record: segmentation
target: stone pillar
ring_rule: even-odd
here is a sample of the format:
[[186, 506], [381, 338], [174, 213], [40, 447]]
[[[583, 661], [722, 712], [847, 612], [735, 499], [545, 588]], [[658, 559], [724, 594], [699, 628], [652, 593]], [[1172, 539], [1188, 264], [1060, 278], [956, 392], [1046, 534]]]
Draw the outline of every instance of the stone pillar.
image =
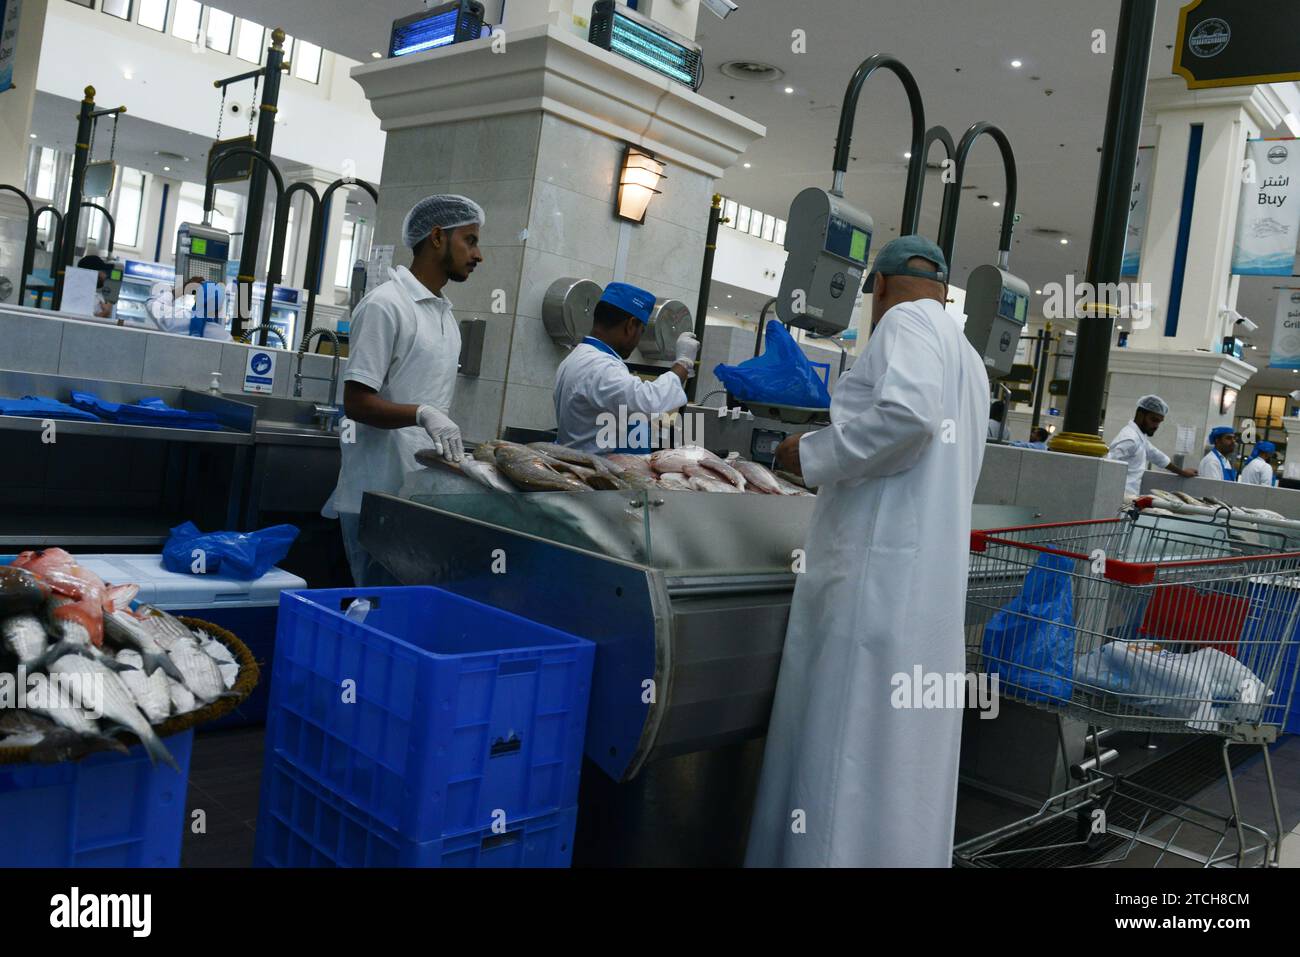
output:
[[[1172, 77], [1151, 81], [1146, 109], [1153, 114], [1157, 133], [1149, 210], [1138, 282], [1150, 287], [1152, 307], [1149, 325], [1138, 324], [1130, 330], [1129, 347], [1135, 350], [1190, 351], [1204, 348], [1216, 352], [1233, 324], [1220, 313], [1236, 306], [1238, 279], [1229, 274], [1238, 213], [1246, 140], [1280, 125], [1288, 109], [1270, 86], [1232, 87], [1188, 91], [1182, 78]], [[1184, 197], [1194, 126], [1201, 128], [1196, 184], [1176, 330], [1168, 329], [1179, 228], [1183, 217]]]
[[[14, 64], [13, 87], [0, 94], [0, 183], [26, 190], [26, 175], [31, 142], [30, 137], [31, 118], [36, 92], [36, 79], [49, 0], [24, 0], [20, 14]], [[15, 304], [20, 283], [27, 228], [28, 212], [26, 205], [13, 192], [0, 192], [0, 277], [7, 278], [13, 286], [8, 301]]]
[[[568, 29], [549, 24], [507, 31], [505, 49], [495, 52], [489, 39], [461, 44], [425, 55], [358, 66], [353, 72], [388, 134], [374, 244], [398, 246], [394, 262], [410, 263], [399, 234], [404, 216], [415, 201], [434, 192], [455, 192], [471, 196], [485, 208], [487, 220], [480, 240], [486, 260], [467, 283], [445, 289], [460, 319], [482, 318], [488, 325], [480, 377], [459, 377], [452, 413], [470, 440], [494, 437], [506, 426], [546, 429], [555, 427], [552, 399], [555, 370], [567, 352], [547, 335], [541, 318], [543, 293], [559, 277], [583, 277], [608, 285], [618, 269], [627, 281], [696, 306], [713, 183], [765, 129], [757, 124], [639, 66], [578, 39]], [[644, 225], [622, 225], [614, 214], [618, 177], [626, 142], [651, 150], [667, 166], [661, 194], [653, 199]]]
[[[319, 301], [333, 303], [333, 279], [339, 250], [347, 201], [352, 191], [342, 188], [335, 191], [328, 211], [322, 210], [322, 214], [327, 216], [320, 256], [324, 264]], [[306, 273], [308, 248], [310, 237], [309, 229], [312, 210], [310, 201], [295, 193], [295, 201], [298, 206], [293, 231], [296, 241], [287, 241], [287, 247], [292, 253], [285, 268], [285, 283], [305, 289], [311, 280]], [[340, 174], [309, 166], [293, 166], [282, 170], [287, 188], [297, 182], [307, 182], [322, 196], [330, 185], [340, 178]]]

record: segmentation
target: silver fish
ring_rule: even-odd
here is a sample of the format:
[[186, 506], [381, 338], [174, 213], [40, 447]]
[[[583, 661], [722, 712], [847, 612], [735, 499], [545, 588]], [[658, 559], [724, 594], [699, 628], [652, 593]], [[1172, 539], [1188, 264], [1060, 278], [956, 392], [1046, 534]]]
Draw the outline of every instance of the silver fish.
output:
[[756, 491], [761, 493], [778, 495], [782, 494], [780, 486], [770, 471], [760, 464], [742, 459], [738, 459], [731, 463], [747, 480], [749, 491]]
[[[152, 760], [161, 761], [179, 772], [179, 767], [165, 745], [153, 730], [148, 720], [140, 710], [122, 678], [99, 662], [75, 654], [65, 656], [49, 666], [50, 675], [61, 674], [81, 678], [70, 685], [73, 698], [84, 707], [98, 703], [104, 719], [128, 729], [139, 737]], [[98, 690], [98, 702], [94, 700], [91, 681]]]
[[702, 474], [690, 476], [689, 481], [690, 487], [697, 491], [741, 494], [741, 489], [719, 478], [715, 478]]
[[0, 713], [0, 743], [7, 747], [31, 747], [30, 760], [39, 763], [55, 763], [77, 759], [91, 753], [107, 750], [127, 753], [127, 747], [113, 738], [97, 734], [86, 736], [57, 725], [52, 721], [33, 713], [27, 709], [13, 709]]
[[105, 614], [104, 619], [105, 635], [116, 643], [140, 652], [140, 666], [144, 668], [147, 675], [151, 675], [161, 667], [169, 676], [182, 681], [183, 677], [177, 670], [154, 635], [153, 630], [127, 611], [116, 610]]
[[659, 475], [659, 482], [662, 487], [669, 490], [693, 490], [689, 479], [684, 473], [674, 472], [667, 472]]
[[95, 720], [74, 698], [66, 684], [60, 681], [48, 682], [49, 694], [48, 707], [39, 708], [28, 705], [28, 710], [48, 718], [58, 725], [80, 735], [97, 736], [100, 732]]
[[170, 700], [173, 711], [177, 716], [196, 710], [198, 703], [194, 695], [181, 683], [169, 678], [168, 685]]
[[194, 636], [190, 629], [180, 620], [155, 606], [144, 604], [138, 607], [137, 614], [160, 646], [165, 650], [169, 651], [177, 641], [194, 641]]
[[37, 616], [29, 612], [5, 620], [0, 626], [0, 630], [5, 646], [17, 657], [20, 664], [30, 667], [40, 659], [46, 649], [48, 637], [45, 626]]
[[182, 675], [185, 686], [198, 700], [206, 704], [220, 697], [226, 690], [220, 671], [215, 661], [200, 649], [196, 641], [177, 641], [167, 653]]
[[133, 666], [132, 670], [121, 673], [122, 680], [130, 691], [136, 704], [152, 724], [160, 724], [171, 715], [171, 702], [167, 674], [161, 669], [156, 669], [150, 674], [145, 674], [141, 653], [133, 649], [124, 649], [118, 652], [117, 660]]
[[217, 662], [225, 686], [228, 690], [233, 687], [237, 680], [239, 669], [239, 664], [230, 650], [225, 644], [200, 631], [197, 635], [202, 650]]

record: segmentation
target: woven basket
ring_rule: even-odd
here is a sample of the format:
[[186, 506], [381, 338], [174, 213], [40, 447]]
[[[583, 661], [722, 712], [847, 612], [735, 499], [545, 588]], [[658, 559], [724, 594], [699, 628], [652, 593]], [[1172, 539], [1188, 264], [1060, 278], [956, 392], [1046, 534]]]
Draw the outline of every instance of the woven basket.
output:
[[[258, 683], [260, 674], [259, 667], [247, 646], [232, 633], [216, 625], [199, 619], [184, 617], [178, 619], [192, 629], [201, 629], [214, 639], [223, 643], [231, 652], [239, 666], [236, 682], [230, 690], [231, 694], [186, 714], [172, 717], [153, 728], [160, 738], [165, 738], [225, 716], [246, 700]], [[33, 747], [0, 748], [0, 765], [30, 763]], [[114, 736], [129, 747], [139, 743], [138, 737], [125, 731]]]

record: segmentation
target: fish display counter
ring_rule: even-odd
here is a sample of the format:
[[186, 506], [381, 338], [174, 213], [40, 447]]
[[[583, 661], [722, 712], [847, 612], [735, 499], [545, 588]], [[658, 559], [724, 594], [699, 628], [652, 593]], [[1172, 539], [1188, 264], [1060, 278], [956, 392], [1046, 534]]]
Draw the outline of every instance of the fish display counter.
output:
[[405, 585], [432, 584], [598, 643], [586, 744], [587, 756], [615, 781], [629, 781], [649, 762], [760, 736], [765, 730], [775, 689], [790, 602], [816, 498], [773, 495], [719, 495], [687, 491], [641, 490], [507, 494], [479, 491], [459, 476], [429, 470], [412, 476], [398, 495], [366, 494], [361, 515], [361, 543]]

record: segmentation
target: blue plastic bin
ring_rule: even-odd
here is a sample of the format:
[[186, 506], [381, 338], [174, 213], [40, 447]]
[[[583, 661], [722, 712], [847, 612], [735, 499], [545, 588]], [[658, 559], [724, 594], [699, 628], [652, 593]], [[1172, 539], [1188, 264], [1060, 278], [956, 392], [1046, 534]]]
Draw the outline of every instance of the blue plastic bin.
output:
[[411, 841], [354, 808], [327, 788], [320, 786], [285, 762], [273, 760], [265, 769], [254, 864], [265, 867], [459, 867], [568, 867], [571, 861], [576, 807], [521, 821], [505, 820], [497, 830], [485, 828], [426, 842]]
[[[508, 821], [522, 821], [576, 807], [595, 645], [588, 641], [434, 587], [402, 588], [310, 590], [282, 594], [265, 754], [266, 769], [285, 762], [322, 792], [327, 791], [407, 841], [420, 844], [489, 827], [502, 811]], [[341, 611], [357, 597], [368, 598], [373, 606], [363, 625], [348, 620]], [[263, 774], [263, 810], [275, 804], [267, 795], [270, 775]]]
[[133, 747], [128, 754], [97, 754], [83, 760], [52, 765], [0, 765], [0, 867], [179, 867], [185, 820], [187, 784], [194, 732], [190, 730], [164, 739], [180, 768], [180, 774], [163, 765], [153, 766], [142, 746]]

